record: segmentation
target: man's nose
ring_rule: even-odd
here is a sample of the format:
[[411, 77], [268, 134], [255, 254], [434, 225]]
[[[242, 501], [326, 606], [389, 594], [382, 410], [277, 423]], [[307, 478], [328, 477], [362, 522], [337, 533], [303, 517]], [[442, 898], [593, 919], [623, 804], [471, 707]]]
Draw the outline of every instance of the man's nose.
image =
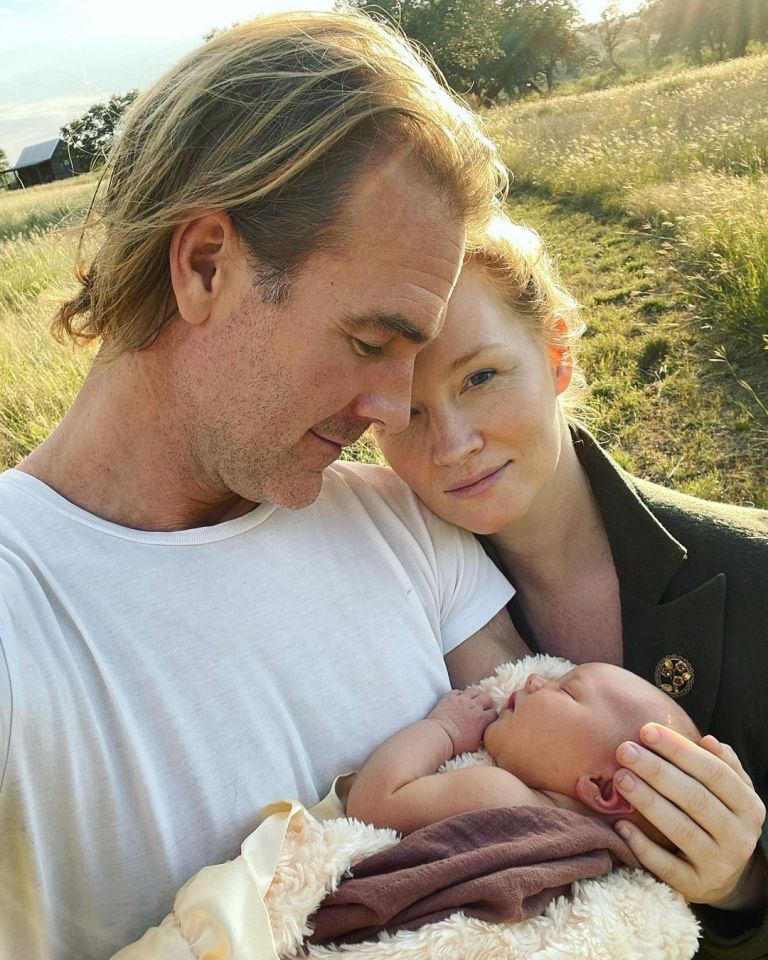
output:
[[374, 384], [357, 397], [354, 406], [356, 416], [369, 421], [389, 433], [398, 433], [406, 429], [410, 420], [411, 394], [414, 365], [414, 358], [399, 358], [396, 362], [382, 363]]
[[436, 412], [431, 416], [430, 424], [432, 459], [436, 466], [454, 466], [462, 463], [474, 453], [478, 452], [483, 446], [482, 436], [474, 427], [470, 420], [460, 411], [454, 412]]

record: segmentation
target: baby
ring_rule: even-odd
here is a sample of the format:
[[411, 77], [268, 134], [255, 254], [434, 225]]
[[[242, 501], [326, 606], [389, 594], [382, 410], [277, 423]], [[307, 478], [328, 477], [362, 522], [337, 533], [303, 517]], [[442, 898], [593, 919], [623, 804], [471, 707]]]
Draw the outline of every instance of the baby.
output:
[[[629, 819], [638, 824], [649, 837], [669, 848], [669, 842], [617, 791], [613, 778], [619, 767], [614, 752], [624, 740], [638, 740], [640, 728], [649, 721], [666, 725], [686, 738], [698, 741], [700, 733], [680, 706], [657, 688], [623, 668], [603, 663], [585, 663], [554, 680], [530, 674], [523, 689], [513, 693], [498, 717], [487, 695], [471, 688], [446, 694], [427, 717], [399, 731], [374, 752], [355, 779], [348, 797], [347, 816], [407, 833], [447, 817], [479, 808], [526, 805], [556, 806], [609, 820]], [[497, 766], [473, 766], [436, 773], [441, 764], [461, 753], [477, 750], [482, 741]]]

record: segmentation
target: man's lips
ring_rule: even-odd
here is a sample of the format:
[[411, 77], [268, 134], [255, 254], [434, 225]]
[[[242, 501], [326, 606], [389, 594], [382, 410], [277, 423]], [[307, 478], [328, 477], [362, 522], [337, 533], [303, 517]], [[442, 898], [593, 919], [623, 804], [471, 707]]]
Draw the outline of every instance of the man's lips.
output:
[[491, 486], [498, 480], [512, 461], [507, 461], [499, 467], [460, 482], [446, 489], [445, 492], [460, 496], [471, 496], [483, 492]]
[[366, 424], [362, 426], [358, 425], [348, 430], [341, 436], [331, 436], [312, 427], [309, 432], [321, 440], [340, 448], [350, 445], [357, 441], [365, 432], [370, 424]]
[[321, 442], [323, 445], [333, 457], [335, 459], [341, 454], [342, 448], [342, 444], [328, 438], [324, 437], [312, 430], [308, 431], [314, 436], [314, 438]]

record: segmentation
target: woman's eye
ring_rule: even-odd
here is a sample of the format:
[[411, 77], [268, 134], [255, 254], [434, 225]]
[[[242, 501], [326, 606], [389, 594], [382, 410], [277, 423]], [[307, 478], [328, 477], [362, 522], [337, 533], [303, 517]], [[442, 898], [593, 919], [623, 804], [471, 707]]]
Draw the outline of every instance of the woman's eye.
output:
[[485, 369], [477, 372], [468, 377], [466, 382], [468, 386], [479, 386], [484, 384], [491, 380], [496, 373], [496, 369]]
[[353, 351], [359, 356], [378, 356], [382, 351], [385, 344], [372, 344], [354, 337], [351, 340]]

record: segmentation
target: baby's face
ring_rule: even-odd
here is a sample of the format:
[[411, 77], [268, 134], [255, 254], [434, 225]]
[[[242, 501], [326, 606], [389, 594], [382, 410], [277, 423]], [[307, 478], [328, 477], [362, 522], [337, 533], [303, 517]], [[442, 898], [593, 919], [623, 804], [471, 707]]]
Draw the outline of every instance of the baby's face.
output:
[[548, 680], [535, 674], [528, 677], [524, 689], [513, 694], [497, 720], [486, 729], [483, 743], [498, 765], [516, 776], [529, 786], [573, 796], [576, 782], [583, 775], [611, 775], [618, 767], [615, 757], [616, 747], [626, 739], [637, 739], [642, 724], [652, 721], [680, 727], [675, 721], [682, 709], [663, 693], [632, 673], [614, 665], [599, 663], [579, 665], [559, 679]]

